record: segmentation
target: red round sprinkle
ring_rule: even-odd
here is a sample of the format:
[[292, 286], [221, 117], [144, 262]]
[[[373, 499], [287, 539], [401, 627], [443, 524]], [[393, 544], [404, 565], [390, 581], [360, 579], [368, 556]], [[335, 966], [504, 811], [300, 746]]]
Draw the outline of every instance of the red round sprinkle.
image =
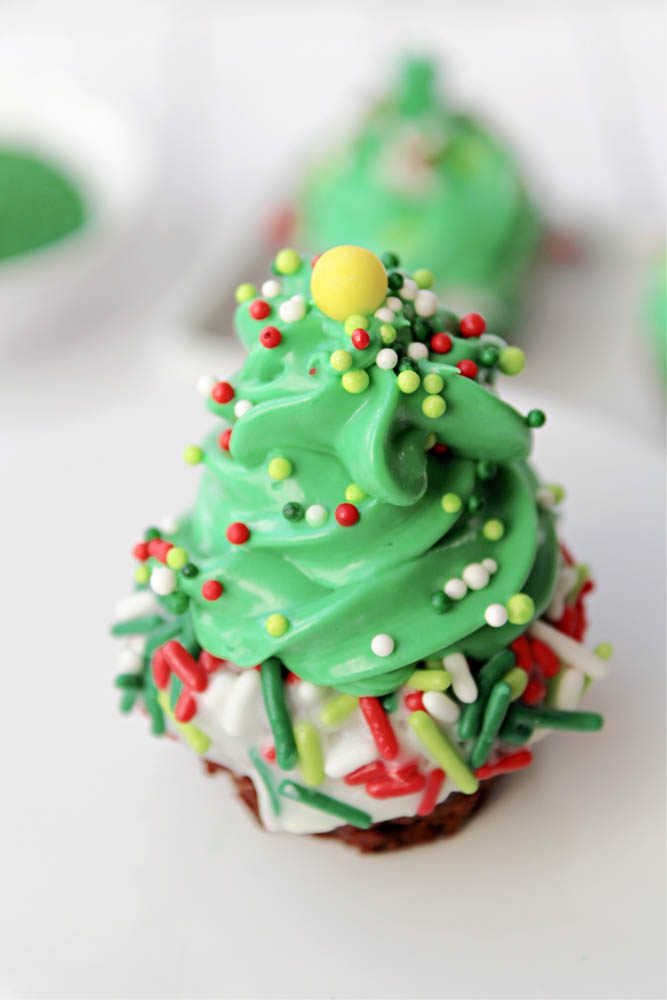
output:
[[132, 552], [135, 558], [141, 561], [147, 560], [149, 556], [149, 550], [147, 542], [140, 542], [134, 545]]
[[271, 745], [266, 747], [262, 749], [262, 755], [267, 762], [272, 763], [276, 762], [276, 753], [275, 746]]
[[436, 353], [441, 354], [448, 353], [452, 347], [452, 341], [450, 336], [444, 332], [440, 332], [432, 335], [430, 342], [431, 350]]
[[419, 691], [412, 691], [405, 695], [404, 702], [407, 708], [411, 711], [425, 711], [423, 700], [423, 693]]
[[161, 563], [166, 563], [166, 558], [170, 549], [174, 547], [172, 543], [160, 538], [152, 539], [148, 544], [148, 552], [151, 557], [158, 559]]
[[460, 332], [465, 337], [479, 337], [486, 329], [486, 324], [485, 320], [480, 314], [474, 313], [469, 313], [460, 320]]
[[478, 372], [478, 367], [476, 363], [469, 359], [463, 359], [457, 363], [457, 367], [461, 374], [465, 377], [473, 379], [475, 378]]
[[529, 680], [521, 700], [528, 705], [534, 705], [540, 702], [544, 697], [546, 693], [546, 687], [542, 680], [536, 677], [531, 677]]
[[439, 455], [445, 455], [448, 451], [448, 446], [441, 442], [436, 442], [433, 446], [431, 450], [434, 454]]
[[257, 299], [252, 302], [249, 308], [249, 313], [252, 318], [256, 320], [264, 319], [270, 315], [271, 311], [271, 307], [265, 300]]
[[362, 328], [358, 328], [353, 331], [351, 338], [353, 345], [360, 350], [367, 348], [370, 342], [370, 337], [367, 331]]
[[308, 374], [312, 376], [315, 375], [317, 370], [313, 367], [308, 370]]
[[214, 401], [220, 404], [225, 404], [230, 402], [235, 396], [235, 391], [231, 384], [225, 381], [220, 381], [214, 385], [211, 391], [211, 395]]
[[219, 444], [221, 448], [226, 451], [230, 451], [230, 443], [232, 432], [232, 428], [227, 428], [220, 433], [219, 440]]
[[261, 331], [259, 339], [261, 344], [268, 349], [276, 348], [282, 342], [282, 334], [275, 326], [267, 326]]
[[234, 522], [227, 527], [226, 536], [229, 542], [238, 545], [246, 543], [250, 536], [250, 531], [245, 523], [239, 522]]
[[223, 592], [223, 586], [218, 580], [208, 580], [203, 583], [201, 589], [202, 596], [209, 601], [214, 601], [219, 599]]
[[360, 515], [356, 505], [349, 503], [340, 503], [335, 510], [335, 518], [340, 525], [346, 527], [355, 525], [359, 520]]

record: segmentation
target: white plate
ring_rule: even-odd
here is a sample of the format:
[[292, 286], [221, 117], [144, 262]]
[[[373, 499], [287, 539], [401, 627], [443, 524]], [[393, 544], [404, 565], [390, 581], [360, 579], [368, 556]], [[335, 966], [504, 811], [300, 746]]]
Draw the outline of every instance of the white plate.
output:
[[538, 434], [538, 461], [547, 478], [567, 483], [570, 497], [566, 536], [577, 556], [590, 562], [601, 585], [592, 605], [591, 643], [609, 639], [617, 648], [611, 678], [592, 689], [586, 703], [605, 712], [606, 728], [598, 735], [562, 734], [538, 744], [535, 766], [510, 780], [462, 836], [387, 857], [361, 857], [337, 843], [261, 833], [221, 777], [204, 779], [193, 756], [166, 741], [150, 739], [143, 719], [118, 717], [111, 683], [115, 650], [106, 633], [113, 606], [130, 575], [129, 546], [145, 525], [190, 499], [199, 475], [178, 461], [182, 445], [199, 436], [205, 424], [197, 396], [172, 388], [82, 424], [59, 427], [14, 458], [4, 470], [3, 600], [0, 869], [0, 987], [15, 996], [120, 997], [584, 997], [659, 996], [663, 987], [662, 828], [664, 783], [663, 517], [661, 457], [638, 439], [553, 400], [546, 406], [550, 421]]

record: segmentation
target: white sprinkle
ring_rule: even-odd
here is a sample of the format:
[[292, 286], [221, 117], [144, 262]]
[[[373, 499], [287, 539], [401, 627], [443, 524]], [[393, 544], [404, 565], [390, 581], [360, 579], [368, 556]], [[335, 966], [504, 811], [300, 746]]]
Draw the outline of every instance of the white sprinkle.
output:
[[147, 635], [135, 635], [128, 637], [127, 644], [135, 653], [143, 655], [147, 641]]
[[375, 311], [374, 316], [382, 322], [391, 323], [394, 319], [394, 312], [389, 308], [385, 306], [379, 308]]
[[403, 284], [399, 292], [401, 299], [409, 301], [415, 299], [416, 296], [419, 290], [415, 281], [406, 277], [404, 279]]
[[482, 564], [476, 563], [471, 563], [464, 568], [462, 575], [464, 581], [471, 590], [480, 590], [488, 585], [490, 577], [488, 572]]
[[266, 298], [273, 298], [279, 295], [281, 291], [281, 283], [275, 279], [269, 279], [262, 284], [261, 289], [262, 295]]
[[141, 672], [143, 664], [143, 657], [128, 644], [120, 650], [117, 659], [117, 668], [119, 673], [136, 674]]
[[174, 571], [168, 567], [164, 566], [157, 566], [152, 569], [150, 580], [150, 586], [154, 593], [160, 596], [166, 596], [172, 593], [176, 589], [177, 583], [176, 575]]
[[304, 705], [311, 705], [317, 703], [321, 698], [323, 689], [319, 686], [306, 681], [301, 682], [293, 685], [293, 691], [295, 699]]
[[506, 624], [508, 617], [508, 612], [504, 605], [500, 604], [491, 604], [486, 609], [484, 615], [486, 623], [490, 626], [496, 628], [501, 627]]
[[379, 657], [386, 657], [392, 654], [395, 648], [395, 640], [388, 634], [381, 633], [376, 635], [375, 635], [371, 641], [371, 649], [374, 654]]
[[387, 370], [395, 367], [398, 362], [398, 355], [396, 351], [390, 348], [384, 348], [377, 353], [376, 362], [379, 368]]
[[395, 313], [402, 311], [403, 303], [400, 298], [394, 296], [390, 296], [385, 300], [385, 305], [391, 309]]
[[545, 509], [550, 509], [556, 505], [556, 496], [552, 489], [545, 487], [541, 487], [536, 494], [536, 499], [539, 506]]
[[436, 313], [438, 306], [438, 298], [432, 290], [422, 289], [417, 292], [414, 300], [415, 310], [418, 316], [427, 318], [432, 316]]
[[561, 570], [559, 574], [551, 601], [546, 612], [546, 617], [552, 621], [559, 621], [564, 613], [567, 594], [575, 587], [578, 582], [578, 574], [576, 568], [572, 566], [564, 566]]
[[564, 669], [560, 676], [558, 677], [556, 687], [556, 694], [554, 704], [556, 708], [567, 710], [573, 710], [577, 708], [580, 702], [583, 692], [585, 681], [585, 674], [578, 670], [569, 667]]
[[490, 558], [486, 558], [482, 560], [482, 565], [486, 570], [489, 575], [493, 575], [497, 572], [498, 566], [496, 560]]
[[427, 345], [418, 341], [409, 343], [407, 351], [409, 357], [414, 360], [420, 360], [428, 357], [429, 351]]
[[255, 715], [256, 702], [260, 687], [260, 679], [258, 671], [251, 669], [247, 669], [236, 678], [223, 706], [221, 725], [224, 731], [231, 735], [242, 735], [254, 719]]
[[196, 386], [197, 392], [206, 397], [210, 396], [212, 389], [218, 380], [215, 376], [203, 374], [197, 379]]
[[448, 724], [456, 722], [459, 718], [460, 714], [460, 709], [457, 703], [443, 693], [438, 691], [427, 691], [423, 693], [422, 699], [424, 707], [428, 713], [441, 722]]
[[253, 406], [252, 402], [248, 400], [241, 399], [237, 401], [234, 407], [234, 413], [237, 418], [241, 417], [249, 411]]
[[133, 593], [122, 599], [116, 606], [116, 621], [124, 621], [139, 617], [143, 617], [161, 612], [161, 606], [156, 600], [154, 594], [150, 591], [146, 590]]
[[170, 515], [165, 515], [158, 523], [159, 530], [164, 534], [171, 535], [175, 534], [178, 530], [179, 525], [177, 519]]
[[541, 620], [533, 621], [528, 634], [546, 643], [560, 659], [564, 660], [568, 665], [594, 679], [600, 679], [607, 676], [609, 667], [607, 663], [580, 643]]
[[328, 517], [328, 511], [322, 504], [313, 504], [308, 507], [305, 512], [305, 518], [307, 523], [312, 527], [318, 527], [324, 524]]
[[466, 584], [462, 579], [456, 578], [452, 578], [446, 582], [443, 588], [445, 594], [453, 600], [461, 600], [467, 593], [468, 588]]
[[466, 657], [460, 653], [453, 653], [443, 658], [443, 665], [452, 678], [452, 686], [455, 694], [463, 703], [471, 703], [475, 701], [478, 693], [476, 683], [470, 671]]
[[305, 303], [301, 297], [293, 296], [292, 298], [282, 303], [279, 308], [279, 316], [285, 322], [296, 322], [300, 320], [305, 316], [306, 310]]
[[355, 734], [346, 732], [325, 754], [325, 774], [331, 778], [339, 778], [374, 760], [377, 755], [377, 749], [373, 741], [365, 734]]

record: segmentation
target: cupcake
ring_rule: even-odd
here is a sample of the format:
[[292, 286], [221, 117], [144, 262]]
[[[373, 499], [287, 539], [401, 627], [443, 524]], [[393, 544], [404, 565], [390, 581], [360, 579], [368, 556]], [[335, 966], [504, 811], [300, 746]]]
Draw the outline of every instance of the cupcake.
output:
[[473, 119], [455, 111], [442, 100], [436, 88], [434, 64], [411, 59], [403, 63], [395, 90], [373, 109], [352, 141], [332, 152], [311, 168], [302, 185], [296, 208], [297, 239], [305, 246], [323, 248], [350, 241], [379, 253], [389, 246], [396, 250], [409, 271], [425, 265], [438, 274], [438, 288], [456, 308], [481, 309], [497, 329], [511, 327], [524, 276], [535, 254], [540, 227], [537, 214], [526, 192], [514, 157], [507, 147]]
[[266, 830], [334, 836], [365, 851], [387, 850], [453, 833], [473, 814], [499, 776], [530, 767], [536, 740], [554, 729], [598, 731], [602, 717], [577, 707], [590, 680], [605, 676], [608, 648], [589, 651], [582, 643], [586, 626], [585, 598], [592, 581], [559, 541], [556, 528], [562, 488], [542, 481], [528, 462], [533, 431], [546, 420], [541, 410], [519, 413], [495, 394], [496, 377], [520, 373], [525, 355], [488, 330], [480, 313], [458, 317], [439, 303], [428, 271], [408, 272], [394, 253], [379, 257], [360, 247], [341, 245], [310, 261], [289, 248], [279, 252], [261, 289], [247, 282], [237, 289], [236, 327], [249, 356], [235, 378], [200, 380], [215, 425], [203, 441], [185, 449], [185, 462], [202, 467], [197, 498], [185, 515], [148, 528], [135, 547], [135, 590], [120, 602], [112, 632], [123, 639], [118, 677], [122, 711], [141, 708], [154, 735], [169, 735], [199, 755], [208, 772], [227, 771]]

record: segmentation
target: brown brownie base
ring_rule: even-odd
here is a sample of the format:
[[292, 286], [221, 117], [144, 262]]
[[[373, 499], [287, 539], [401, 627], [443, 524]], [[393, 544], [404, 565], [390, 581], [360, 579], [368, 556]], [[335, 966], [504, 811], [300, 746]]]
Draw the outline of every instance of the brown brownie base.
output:
[[[348, 845], [356, 848], [363, 853], [380, 853], [425, 843], [457, 833], [481, 806], [487, 796], [491, 782], [487, 781], [473, 794], [452, 793], [426, 817], [406, 817], [380, 822], [365, 830], [347, 824], [314, 836], [337, 839]], [[257, 794], [254, 784], [249, 777], [240, 775], [216, 763], [204, 760], [204, 765], [208, 775], [220, 771], [227, 772], [233, 781], [239, 796], [261, 825]]]

